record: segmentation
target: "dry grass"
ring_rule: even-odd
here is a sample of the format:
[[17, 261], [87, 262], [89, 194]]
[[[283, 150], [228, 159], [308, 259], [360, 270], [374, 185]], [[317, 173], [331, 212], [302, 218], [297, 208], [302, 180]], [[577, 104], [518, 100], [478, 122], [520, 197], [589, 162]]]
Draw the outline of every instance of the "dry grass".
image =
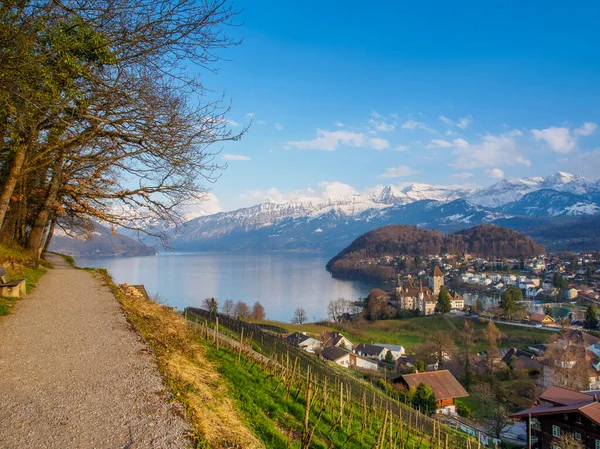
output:
[[183, 317], [174, 310], [166, 306], [153, 302], [132, 288], [119, 288], [114, 285], [105, 271], [101, 270], [104, 276], [120, 301], [130, 321], [141, 335], [153, 348], [160, 370], [174, 395], [183, 405], [187, 413], [187, 418], [195, 433], [196, 444], [200, 447], [227, 448], [265, 448], [258, 438], [246, 427], [233, 403], [227, 396], [226, 383], [211, 362], [207, 360], [204, 347], [199, 343]]

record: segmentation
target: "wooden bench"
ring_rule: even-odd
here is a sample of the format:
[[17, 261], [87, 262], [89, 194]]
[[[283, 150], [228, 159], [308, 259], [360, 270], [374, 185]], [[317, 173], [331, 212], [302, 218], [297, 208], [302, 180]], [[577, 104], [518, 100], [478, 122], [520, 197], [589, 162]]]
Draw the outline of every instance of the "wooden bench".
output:
[[6, 276], [6, 272], [4, 268], [0, 268], [0, 296], [7, 297], [14, 297], [18, 298], [22, 294], [26, 294], [26, 279], [7, 281]]

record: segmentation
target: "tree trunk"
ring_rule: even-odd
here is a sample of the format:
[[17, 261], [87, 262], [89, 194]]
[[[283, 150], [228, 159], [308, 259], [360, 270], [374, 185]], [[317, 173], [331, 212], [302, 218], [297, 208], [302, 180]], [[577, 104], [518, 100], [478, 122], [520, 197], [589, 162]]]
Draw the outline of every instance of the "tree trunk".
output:
[[45, 242], [42, 250], [42, 254], [43, 256], [47, 252], [53, 236], [53, 232], [54, 232], [58, 216], [55, 213], [51, 221], [50, 228], [46, 236]]
[[2, 229], [7, 211], [16, 185], [25, 160], [27, 150], [27, 146], [20, 145], [15, 152], [11, 168], [7, 177], [4, 185], [0, 194], [0, 229]]
[[27, 249], [34, 253], [37, 259], [40, 257], [44, 244], [44, 231], [47, 227], [49, 220], [57, 199], [61, 184], [62, 177], [63, 155], [55, 161], [53, 168], [53, 173], [44, 202], [34, 221], [27, 243]]

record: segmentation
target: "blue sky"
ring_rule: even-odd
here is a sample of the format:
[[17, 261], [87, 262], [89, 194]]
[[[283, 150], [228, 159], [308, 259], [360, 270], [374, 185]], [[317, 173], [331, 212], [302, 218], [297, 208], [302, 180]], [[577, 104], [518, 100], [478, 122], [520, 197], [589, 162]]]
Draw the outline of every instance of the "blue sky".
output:
[[234, 5], [243, 10], [236, 21], [242, 26], [228, 30], [232, 36], [244, 38], [240, 46], [222, 51], [218, 75], [205, 74], [205, 86], [233, 101], [229, 118], [233, 131], [253, 121], [242, 141], [225, 144], [217, 160], [229, 164], [216, 184], [210, 186], [214, 197], [201, 208], [212, 211], [225, 210], [256, 204], [266, 197], [282, 201], [308, 190], [317, 195], [364, 191], [379, 184], [418, 182], [448, 185], [488, 185], [502, 178], [547, 175], [559, 169], [598, 179], [600, 175], [600, 63], [599, 2], [515, 1], [341, 2], [323, 1], [284, 2], [239, 0]]

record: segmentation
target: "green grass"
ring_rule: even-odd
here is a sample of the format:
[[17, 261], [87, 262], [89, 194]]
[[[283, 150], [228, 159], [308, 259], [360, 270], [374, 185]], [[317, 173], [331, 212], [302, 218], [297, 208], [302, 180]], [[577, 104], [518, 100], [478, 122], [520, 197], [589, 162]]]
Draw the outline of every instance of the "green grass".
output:
[[[363, 321], [339, 324], [323, 325], [312, 323], [300, 325], [271, 321], [265, 321], [265, 323], [282, 327], [291, 332], [302, 331], [312, 334], [319, 334], [323, 332], [335, 330], [343, 332], [351, 341], [359, 343], [375, 343], [375, 342], [401, 345], [411, 350], [427, 341], [431, 333], [442, 330], [450, 332], [454, 336], [455, 342], [459, 348], [465, 349], [465, 342], [461, 335], [464, 323], [468, 318], [450, 316], [444, 317], [438, 315], [424, 317], [388, 320], [382, 320], [374, 322]], [[501, 347], [514, 347], [526, 349], [529, 345], [546, 342], [553, 332], [542, 329], [521, 327], [504, 324], [496, 324], [502, 335]], [[475, 351], [483, 351], [485, 347], [483, 332], [488, 323], [484, 320], [471, 320], [475, 331]]]
[[[40, 279], [50, 266], [47, 262], [43, 261], [36, 263], [35, 259], [26, 251], [22, 248], [15, 246], [0, 245], [0, 267], [5, 268], [8, 280], [26, 279], [26, 290], [28, 294], [33, 291]], [[12, 298], [0, 297], [0, 316], [7, 316], [20, 298]]]
[[[241, 357], [241, 363], [237, 363], [237, 355], [223, 349], [217, 350], [212, 346], [208, 346], [208, 359], [218, 367], [219, 372], [228, 382], [227, 390], [230, 398], [234, 400], [239, 410], [246, 418], [248, 425], [268, 448], [281, 449], [298, 446], [301, 435], [305, 409], [304, 392], [295, 398], [296, 392], [293, 388], [287, 400], [277, 377], [268, 375], [258, 366]], [[361, 438], [361, 411], [356, 406], [352, 409], [345, 409], [344, 425], [332, 431], [333, 424], [337, 419], [337, 412], [333, 413], [328, 409], [317, 423], [318, 409], [314, 408], [310, 415], [311, 427], [317, 422], [311, 448], [326, 449], [330, 444], [347, 449], [360, 448], [371, 448], [376, 441], [382, 422], [375, 421], [371, 430], [365, 431]], [[424, 437], [422, 448], [429, 447]], [[347, 417], [354, 416], [349, 427]], [[406, 447], [411, 447], [413, 439], [409, 439]], [[287, 446], [289, 437], [292, 446]]]

